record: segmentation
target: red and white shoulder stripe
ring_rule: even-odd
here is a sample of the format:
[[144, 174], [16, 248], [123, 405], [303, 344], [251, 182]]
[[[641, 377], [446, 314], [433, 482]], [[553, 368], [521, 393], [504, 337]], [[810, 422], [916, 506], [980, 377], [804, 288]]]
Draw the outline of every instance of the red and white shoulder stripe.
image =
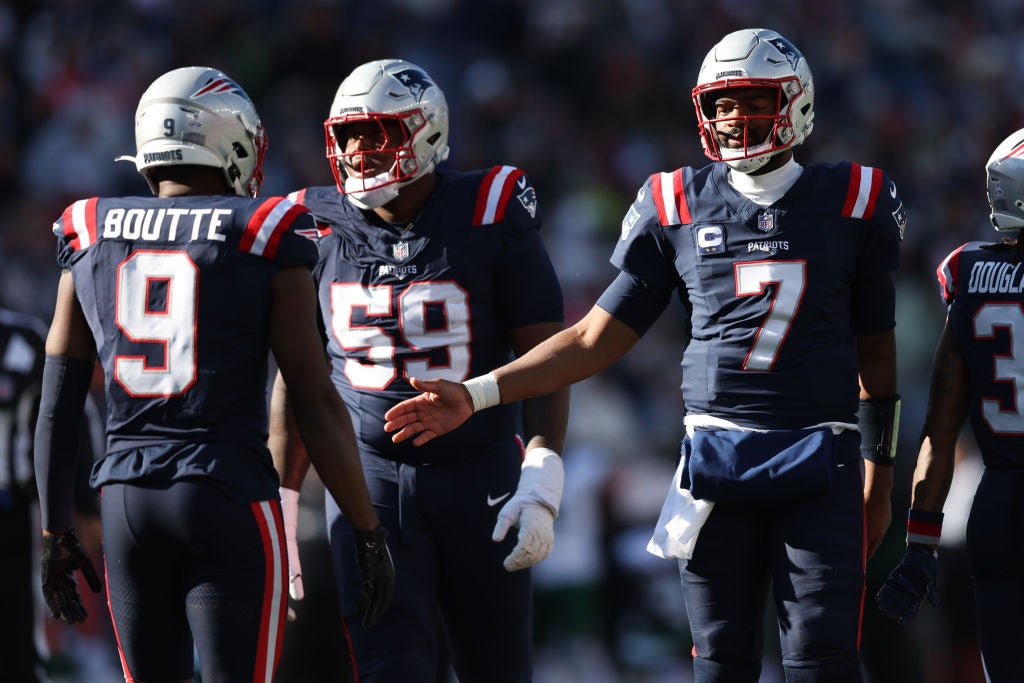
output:
[[76, 250], [83, 250], [93, 245], [97, 239], [97, 222], [96, 209], [98, 201], [97, 197], [77, 201], [67, 207], [62, 215], [62, 220], [60, 224], [54, 223], [53, 230], [55, 234], [62, 234], [67, 237], [72, 248]]
[[[331, 229], [329, 225], [317, 221], [315, 229], [302, 229], [296, 230], [297, 233], [315, 242], [319, 239], [331, 233]], [[287, 199], [292, 201], [301, 206], [306, 206], [305, 200], [307, 191], [307, 187], [294, 191], [286, 195]]]
[[249, 219], [239, 243], [240, 250], [272, 260], [276, 255], [276, 250], [281, 238], [292, 224], [297, 216], [308, 211], [306, 208], [284, 197], [270, 197], [262, 203]]
[[487, 172], [480, 185], [473, 217], [473, 226], [480, 226], [502, 221], [505, 215], [505, 210], [517, 184], [522, 178], [522, 190], [526, 187], [525, 173], [520, 169], [510, 166], [495, 166]]
[[650, 177], [652, 196], [662, 226], [687, 224], [692, 221], [687, 202], [683, 182], [682, 169], [678, 169], [672, 173], [665, 172], [655, 173]]
[[949, 254], [939, 265], [936, 270], [936, 274], [938, 279], [942, 296], [947, 305], [951, 304], [956, 298], [959, 292], [959, 258], [963, 250], [968, 244], [964, 244], [959, 247]]
[[876, 168], [864, 166], [851, 162], [851, 171], [847, 193], [841, 215], [848, 218], [864, 219], [868, 220], [872, 218], [879, 193], [882, 187], [882, 171]]

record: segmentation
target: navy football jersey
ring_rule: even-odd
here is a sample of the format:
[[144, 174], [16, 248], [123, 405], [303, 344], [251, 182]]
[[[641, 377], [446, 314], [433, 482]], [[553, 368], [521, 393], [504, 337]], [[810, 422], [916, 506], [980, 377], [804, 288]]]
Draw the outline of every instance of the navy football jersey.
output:
[[383, 429], [385, 412], [399, 401], [418, 395], [407, 378], [460, 380], [486, 373], [509, 360], [511, 352], [507, 331], [529, 325], [564, 320], [560, 286], [538, 231], [542, 222], [536, 194], [523, 171], [507, 165], [474, 172], [438, 172], [438, 185], [417, 219], [410, 226], [398, 227], [382, 222], [373, 212], [359, 210], [333, 186], [309, 187], [289, 195], [311, 209], [321, 226], [320, 259], [314, 271], [335, 384], [351, 412], [361, 449], [389, 459], [415, 463], [457, 459], [477, 453], [515, 433], [516, 408], [507, 404], [475, 414], [461, 428], [420, 447], [393, 443]]
[[950, 253], [938, 267], [937, 273], [943, 297], [948, 307], [948, 324], [964, 357], [968, 374], [969, 417], [972, 430], [987, 468], [1024, 467], [1024, 306], [1024, 264], [1020, 262], [1016, 247], [969, 242]]
[[645, 182], [623, 220], [621, 236], [610, 261], [622, 271], [662, 291], [676, 291], [688, 315], [691, 330], [682, 355], [682, 390], [688, 415], [712, 415], [744, 426], [772, 429], [799, 428], [831, 421], [854, 423], [859, 400], [856, 335], [883, 333], [895, 326], [890, 272], [897, 268], [906, 214], [893, 182], [880, 170], [846, 162], [835, 164], [805, 164], [796, 183], [773, 205], [763, 208], [729, 186], [726, 163], [654, 174]]
[[[89, 198], [70, 205], [52, 228], [58, 239], [58, 263], [73, 274], [76, 292], [97, 345], [98, 356], [104, 370], [107, 405], [107, 453], [94, 472], [93, 485], [138, 478], [163, 479], [207, 475], [254, 495], [276, 491], [276, 480], [266, 447], [270, 282], [281, 268], [297, 266], [312, 268], [317, 257], [316, 243], [296, 231], [315, 229], [310, 212], [282, 197], [259, 199], [221, 195], [213, 196]], [[253, 456], [237, 463], [221, 457], [240, 448], [252, 450]]]

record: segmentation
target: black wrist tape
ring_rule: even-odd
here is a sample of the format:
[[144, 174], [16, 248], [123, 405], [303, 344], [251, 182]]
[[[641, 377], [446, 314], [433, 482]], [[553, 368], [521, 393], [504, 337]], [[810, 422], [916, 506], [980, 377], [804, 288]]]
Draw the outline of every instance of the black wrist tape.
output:
[[888, 398], [878, 399], [860, 399], [858, 414], [858, 426], [861, 437], [861, 452], [864, 459], [885, 466], [890, 466], [894, 463], [900, 413], [900, 396], [896, 395]]

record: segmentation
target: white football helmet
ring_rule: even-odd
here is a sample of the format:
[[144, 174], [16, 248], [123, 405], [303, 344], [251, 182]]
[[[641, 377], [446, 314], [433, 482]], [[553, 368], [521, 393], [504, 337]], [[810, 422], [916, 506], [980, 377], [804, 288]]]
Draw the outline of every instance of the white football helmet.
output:
[[195, 66], [175, 69], [157, 78], [141, 96], [135, 115], [136, 156], [118, 158], [134, 161], [139, 172], [149, 180], [147, 171], [156, 167], [174, 165], [197, 165], [221, 168], [228, 183], [238, 195], [256, 197], [263, 178], [262, 165], [268, 142], [267, 136], [252, 101], [241, 87], [220, 70]]
[[[340, 84], [325, 123], [326, 151], [339, 191], [348, 195], [357, 206], [366, 209], [382, 206], [397, 196], [400, 187], [421, 178], [449, 156], [448, 138], [449, 126], [448, 108], [444, 94], [423, 69], [405, 60], [386, 59], [366, 63], [356, 68]], [[343, 129], [348, 124], [370, 121], [381, 127], [383, 146], [345, 153], [347, 138]], [[387, 170], [367, 176], [360, 172], [369, 155], [394, 157], [394, 162]], [[389, 139], [384, 129], [384, 121], [399, 122], [403, 137], [399, 140]]]
[[[775, 154], [802, 143], [813, 129], [813, 109], [814, 89], [812, 76], [806, 60], [794, 45], [775, 31], [757, 28], [737, 31], [727, 35], [710, 50], [700, 68], [696, 85], [692, 91], [700, 137], [706, 156], [715, 161], [724, 161], [732, 168], [745, 174], [761, 169]], [[715, 119], [716, 90], [744, 87], [773, 88], [778, 92], [777, 112], [767, 117], [740, 116]], [[748, 120], [753, 118], [771, 118], [774, 125], [765, 140], [747, 140], [741, 149], [727, 149], [720, 146], [715, 133], [715, 124], [732, 121], [741, 124], [746, 133]]]
[[1020, 129], [1011, 134], [998, 145], [986, 163], [987, 195], [991, 211], [990, 220], [997, 231], [1004, 232], [1019, 231], [1024, 228], [1024, 129]]

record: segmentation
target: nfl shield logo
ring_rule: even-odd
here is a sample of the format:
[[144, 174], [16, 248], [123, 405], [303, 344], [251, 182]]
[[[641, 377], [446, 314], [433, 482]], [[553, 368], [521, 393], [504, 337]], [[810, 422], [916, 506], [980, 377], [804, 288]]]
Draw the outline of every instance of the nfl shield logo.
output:
[[762, 232], [767, 234], [773, 232], [775, 229], [775, 217], [773, 212], [766, 211], [758, 216], [758, 229]]
[[404, 241], [393, 244], [392, 249], [393, 257], [397, 260], [402, 261], [408, 258], [410, 253], [409, 243]]

